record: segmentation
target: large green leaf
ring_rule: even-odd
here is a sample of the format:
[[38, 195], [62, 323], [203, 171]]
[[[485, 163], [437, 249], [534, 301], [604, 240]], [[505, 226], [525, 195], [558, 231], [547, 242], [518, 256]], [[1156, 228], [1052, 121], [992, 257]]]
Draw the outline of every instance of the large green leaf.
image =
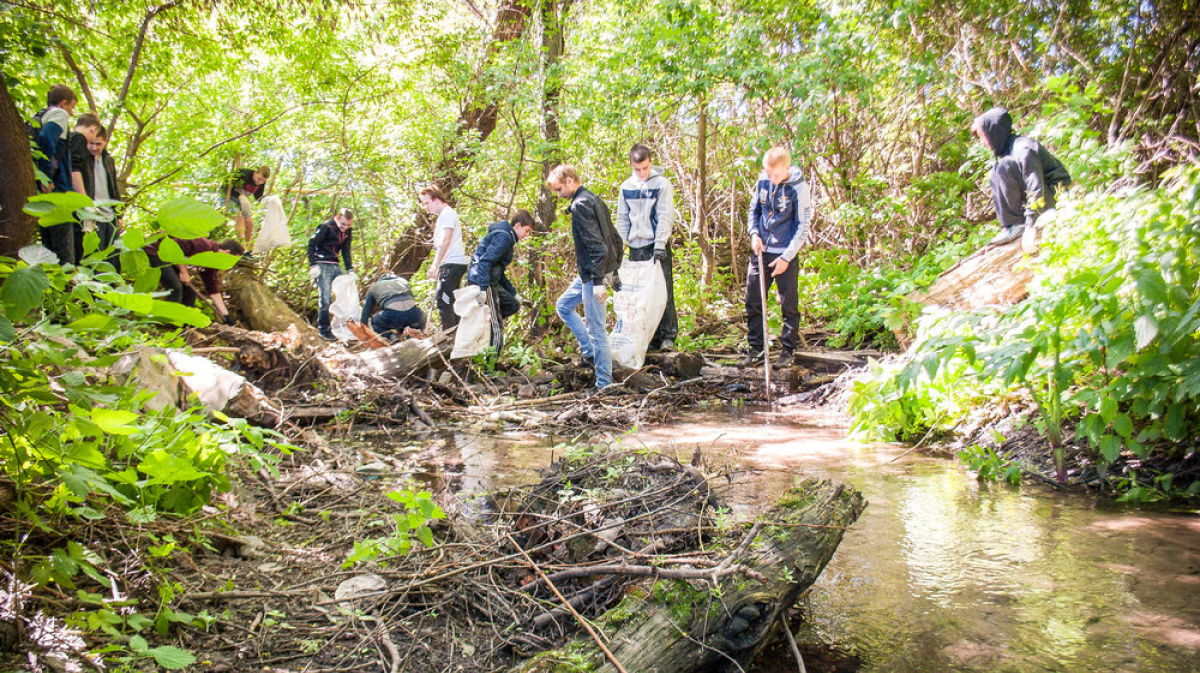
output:
[[177, 303], [160, 300], [153, 300], [148, 315], [166, 320], [176, 324], [189, 325], [202, 328], [211, 324], [211, 320], [200, 310]]
[[16, 335], [13, 323], [7, 318], [3, 316], [0, 316], [0, 341], [11, 341], [15, 340]]
[[100, 297], [119, 307], [144, 315], [149, 314], [152, 308], [154, 299], [148, 294], [136, 293], [105, 292]]
[[170, 264], [183, 264], [186, 258], [182, 250], [176, 241], [169, 237], [166, 237], [159, 243], [158, 256], [163, 262]]
[[91, 418], [106, 434], [129, 435], [137, 431], [137, 426], [133, 424], [138, 420], [139, 416], [132, 411], [100, 408], [91, 409]]
[[235, 255], [223, 252], [214, 252], [204, 251], [196, 254], [187, 258], [186, 263], [193, 266], [219, 269], [220, 270], [227, 270], [235, 266], [241, 257]]
[[75, 221], [75, 211], [93, 205], [93, 200], [84, 194], [72, 192], [61, 193], [43, 194], [30, 197], [23, 211], [38, 218], [38, 224], [43, 227]]
[[148, 650], [146, 653], [153, 657], [156, 663], [166, 669], [171, 670], [176, 670], [185, 668], [195, 663], [196, 657], [191, 653], [185, 650], [172, 646], [160, 646]]
[[22, 319], [35, 307], [41, 303], [43, 292], [50, 287], [50, 280], [41, 267], [26, 267], [15, 270], [0, 286], [0, 302], [3, 306], [5, 315], [14, 322]]
[[72, 329], [79, 331], [100, 331], [109, 329], [114, 325], [115, 321], [111, 316], [103, 313], [89, 313], [81, 318], [72, 322], [68, 326]]
[[192, 239], [205, 236], [216, 226], [224, 222], [224, 217], [215, 209], [191, 198], [182, 197], [173, 200], [165, 204], [160, 210], [158, 216], [158, 223], [168, 235], [183, 239]]

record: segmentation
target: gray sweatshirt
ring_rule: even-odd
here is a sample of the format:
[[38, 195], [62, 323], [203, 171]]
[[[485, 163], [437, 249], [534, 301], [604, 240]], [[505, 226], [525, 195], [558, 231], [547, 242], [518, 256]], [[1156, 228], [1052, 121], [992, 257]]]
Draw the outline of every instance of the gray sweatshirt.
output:
[[663, 168], [653, 167], [648, 180], [643, 181], [632, 175], [621, 185], [618, 206], [616, 228], [622, 240], [632, 248], [641, 248], [653, 244], [656, 250], [665, 250], [672, 231], [675, 216], [673, 204], [673, 188], [669, 180], [663, 177]]

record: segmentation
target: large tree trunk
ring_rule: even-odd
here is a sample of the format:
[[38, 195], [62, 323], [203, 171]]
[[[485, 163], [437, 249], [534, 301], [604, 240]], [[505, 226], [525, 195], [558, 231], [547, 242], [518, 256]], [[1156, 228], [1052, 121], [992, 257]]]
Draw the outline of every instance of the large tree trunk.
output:
[[[780, 622], [780, 617], [817, 578], [840, 543], [845, 529], [856, 521], [867, 503], [854, 488], [824, 480], [810, 479], [790, 491], [762, 519], [767, 525], [753, 545], [753, 558], [746, 561], [766, 582], [730, 574], [721, 579], [719, 592], [698, 589], [684, 580], [657, 579], [654, 589], [632, 594], [601, 618], [613, 657], [628, 671], [654, 671], [658, 673], [688, 673], [711, 670], [734, 659], [744, 669], [763, 648]], [[596, 672], [611, 673], [617, 671], [591, 640], [578, 639], [567, 648], [590, 658]], [[535, 657], [517, 669], [524, 673], [552, 670], [559, 652], [549, 652]]]
[[[478, 82], [462, 105], [454, 144], [446, 148], [433, 182], [453, 204], [454, 194], [467, 178], [467, 172], [475, 158], [477, 150], [496, 128], [500, 103], [489, 91], [488, 72], [503, 49], [525, 33], [531, 11], [527, 0], [504, 0], [504, 4], [498, 9], [491, 39], [478, 71]], [[388, 266], [397, 274], [408, 277], [415, 273], [427, 257], [431, 248], [433, 218], [422, 213], [414, 227], [407, 230], [394, 244]]]
[[36, 227], [36, 220], [23, 212], [27, 199], [36, 193], [35, 175], [29, 140], [25, 130], [23, 119], [12, 98], [3, 77], [0, 75], [0, 255], [15, 257], [18, 249], [32, 241]]
[[1018, 239], [1007, 244], [985, 246], [967, 257], [941, 275], [926, 291], [912, 294], [909, 298], [914, 301], [929, 305], [937, 305], [959, 310], [966, 310], [989, 306], [1008, 308], [1024, 299], [1027, 294], [1026, 286], [1033, 276], [1036, 265], [1036, 257], [1029, 259], [1023, 249], [1022, 239]]

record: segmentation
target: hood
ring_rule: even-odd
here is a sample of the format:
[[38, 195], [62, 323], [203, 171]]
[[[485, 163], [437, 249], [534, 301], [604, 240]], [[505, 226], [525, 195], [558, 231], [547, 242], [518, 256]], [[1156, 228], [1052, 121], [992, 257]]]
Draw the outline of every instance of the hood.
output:
[[1013, 125], [1012, 118], [1008, 110], [1002, 107], [995, 107], [980, 115], [976, 120], [974, 126], [982, 131], [994, 153], [997, 157], [1005, 156], [1011, 152], [1013, 133]]
[[379, 277], [379, 281], [398, 280], [400, 278], [396, 275], [391, 273], [384, 273]]
[[[804, 178], [802, 173], [798, 167], [792, 166], [789, 171], [789, 175], [782, 184], [794, 186], [804, 182]], [[765, 170], [760, 172], [758, 180], [761, 181], [770, 181], [766, 171]]]
[[510, 222], [506, 220], [502, 220], [491, 224], [488, 226], [487, 233], [491, 233], [495, 231], [502, 231], [511, 232], [513, 228]]
[[648, 178], [644, 181], [640, 180], [635, 173], [631, 173], [630, 179], [638, 183], [647, 183], [664, 174], [664, 169], [657, 166], [652, 166]]

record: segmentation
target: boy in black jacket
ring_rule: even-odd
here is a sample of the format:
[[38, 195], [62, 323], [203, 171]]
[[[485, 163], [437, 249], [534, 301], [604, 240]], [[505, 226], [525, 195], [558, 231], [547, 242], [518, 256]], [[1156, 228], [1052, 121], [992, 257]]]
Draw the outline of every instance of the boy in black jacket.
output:
[[503, 320], [517, 313], [520, 307], [517, 291], [505, 274], [506, 268], [512, 262], [515, 243], [529, 236], [533, 229], [533, 217], [527, 210], [518, 210], [511, 223], [502, 221], [490, 225], [485, 236], [477, 246], [467, 272], [467, 283], [481, 288], [480, 303], [487, 301], [491, 310], [491, 344], [499, 355], [503, 345]]
[[317, 286], [319, 294], [318, 330], [323, 338], [331, 341], [336, 339], [331, 330], [329, 310], [332, 299], [331, 290], [333, 280], [344, 273], [336, 258], [340, 255], [345, 265], [345, 273], [350, 273], [353, 267], [351, 253], [353, 214], [351, 210], [343, 208], [339, 210], [333, 219], [320, 225], [308, 242], [307, 251], [310, 278]]
[[[545, 183], [558, 197], [571, 199], [567, 211], [571, 216], [572, 233], [577, 264], [577, 275], [572, 284], [557, 300], [556, 310], [578, 341], [585, 361], [591, 362], [595, 369], [597, 389], [603, 389], [612, 383], [612, 364], [606, 324], [606, 281], [619, 269], [624, 246], [612, 223], [609, 208], [599, 197], [582, 186], [577, 170], [569, 164], [562, 164], [552, 170]], [[575, 311], [582, 304], [586, 322]]]

